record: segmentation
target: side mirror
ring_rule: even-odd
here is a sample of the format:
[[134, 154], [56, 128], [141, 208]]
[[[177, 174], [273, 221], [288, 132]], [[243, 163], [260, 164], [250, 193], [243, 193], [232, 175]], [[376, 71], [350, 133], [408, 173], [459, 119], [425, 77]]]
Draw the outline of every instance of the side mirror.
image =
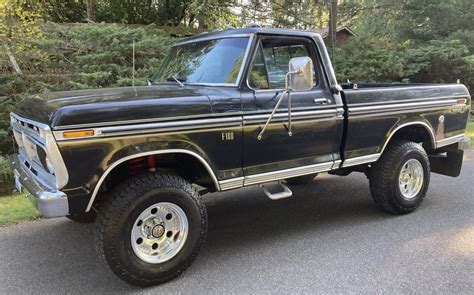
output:
[[313, 63], [311, 58], [307, 57], [298, 57], [292, 58], [289, 62], [289, 71], [287, 75], [288, 80], [286, 86], [287, 90], [300, 91], [305, 91], [309, 90], [313, 88]]

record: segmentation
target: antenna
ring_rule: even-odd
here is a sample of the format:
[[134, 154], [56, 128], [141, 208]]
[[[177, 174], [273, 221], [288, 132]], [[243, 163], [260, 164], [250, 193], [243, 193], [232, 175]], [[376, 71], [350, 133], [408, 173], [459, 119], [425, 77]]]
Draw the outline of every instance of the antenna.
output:
[[133, 40], [132, 47], [132, 60], [133, 58], [132, 63], [132, 85], [134, 88], [135, 84], [134, 86], [135, 78], [135, 40]]

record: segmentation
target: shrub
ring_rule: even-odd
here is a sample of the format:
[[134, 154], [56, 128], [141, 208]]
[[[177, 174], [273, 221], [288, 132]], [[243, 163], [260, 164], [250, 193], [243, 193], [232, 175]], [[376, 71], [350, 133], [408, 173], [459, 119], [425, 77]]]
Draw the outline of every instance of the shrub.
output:
[[14, 189], [13, 173], [7, 159], [5, 157], [1, 156], [0, 157], [0, 195], [12, 193]]

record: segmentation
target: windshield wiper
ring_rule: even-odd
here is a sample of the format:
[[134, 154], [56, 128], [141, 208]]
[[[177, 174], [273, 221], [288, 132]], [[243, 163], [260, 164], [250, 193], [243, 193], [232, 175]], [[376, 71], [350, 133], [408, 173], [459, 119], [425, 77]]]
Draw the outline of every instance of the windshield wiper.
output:
[[172, 76], [171, 77], [166, 79], [166, 81], [173, 81], [173, 80], [178, 83], [181, 87], [185, 87], [185, 84], [181, 82], [185, 82], [185, 79], [182, 79], [178, 78], [174, 75]]

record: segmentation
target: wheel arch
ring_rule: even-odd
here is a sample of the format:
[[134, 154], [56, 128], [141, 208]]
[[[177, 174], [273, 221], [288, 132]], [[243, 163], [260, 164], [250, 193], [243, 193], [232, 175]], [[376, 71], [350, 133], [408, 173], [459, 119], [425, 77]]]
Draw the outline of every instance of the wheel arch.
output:
[[399, 138], [417, 141], [422, 142], [432, 149], [436, 149], [436, 139], [435, 134], [432, 127], [428, 123], [421, 121], [417, 121], [413, 122], [409, 122], [401, 124], [396, 127], [392, 129], [384, 143], [380, 152], [381, 155], [384, 152], [388, 144], [394, 139]]
[[98, 194], [101, 187], [109, 175], [121, 164], [133, 159], [149, 156], [156, 155], [164, 155], [181, 154], [187, 155], [192, 157], [202, 164], [205, 169], [211, 178], [216, 190], [219, 191], [220, 187], [219, 182], [213, 170], [207, 161], [201, 156], [195, 152], [189, 150], [183, 149], [168, 149], [166, 150], [159, 150], [143, 152], [130, 155], [121, 158], [117, 160], [106, 169], [102, 174], [96, 184], [92, 193], [87, 207], [86, 212], [90, 211]]

